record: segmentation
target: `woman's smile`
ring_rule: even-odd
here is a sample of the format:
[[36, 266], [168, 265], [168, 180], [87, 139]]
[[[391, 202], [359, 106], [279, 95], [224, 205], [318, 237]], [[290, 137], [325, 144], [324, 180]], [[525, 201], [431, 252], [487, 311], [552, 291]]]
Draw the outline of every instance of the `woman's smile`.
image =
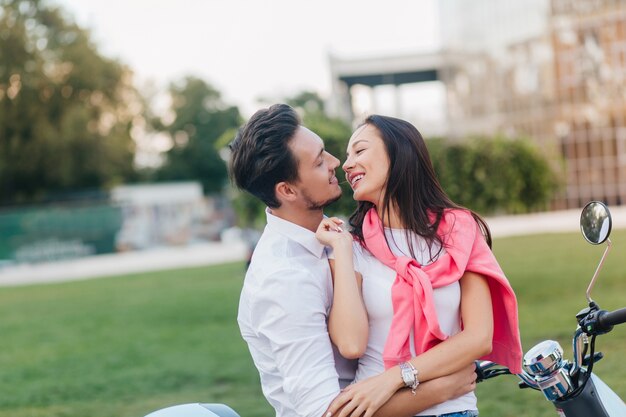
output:
[[350, 139], [347, 150], [347, 158], [342, 167], [346, 173], [346, 179], [350, 185], [354, 193], [353, 198], [358, 201], [368, 201], [375, 204], [379, 202], [384, 193], [389, 167], [389, 162], [386, 150], [382, 139], [378, 130], [374, 126], [366, 125], [362, 128], [357, 130]]
[[355, 189], [357, 185], [357, 183], [366, 175], [363, 173], [358, 172], [358, 173], [347, 174], [346, 176], [348, 181], [353, 189]]

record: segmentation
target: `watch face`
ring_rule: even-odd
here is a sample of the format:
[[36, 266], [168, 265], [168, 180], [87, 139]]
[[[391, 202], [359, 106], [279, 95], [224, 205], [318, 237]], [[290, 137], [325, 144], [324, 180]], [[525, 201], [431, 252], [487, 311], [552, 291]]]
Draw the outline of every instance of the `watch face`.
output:
[[411, 370], [407, 369], [403, 369], [402, 372], [402, 377], [405, 384], [411, 384], [413, 381], [413, 374]]

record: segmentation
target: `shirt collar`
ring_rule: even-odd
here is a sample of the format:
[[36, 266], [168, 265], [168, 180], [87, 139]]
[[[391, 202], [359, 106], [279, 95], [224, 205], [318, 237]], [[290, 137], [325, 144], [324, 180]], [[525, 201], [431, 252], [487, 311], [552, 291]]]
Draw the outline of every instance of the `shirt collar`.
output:
[[298, 243], [304, 247], [316, 257], [321, 259], [325, 250], [325, 246], [318, 241], [313, 232], [292, 222], [285, 220], [272, 214], [268, 208], [266, 208], [267, 223], [270, 228], [283, 235], [287, 238]]

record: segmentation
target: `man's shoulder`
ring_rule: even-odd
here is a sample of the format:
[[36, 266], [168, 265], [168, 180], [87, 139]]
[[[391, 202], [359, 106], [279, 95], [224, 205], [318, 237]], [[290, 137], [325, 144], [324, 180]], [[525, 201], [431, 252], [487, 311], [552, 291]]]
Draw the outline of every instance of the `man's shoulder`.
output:
[[330, 271], [328, 267], [321, 269], [318, 264], [317, 268], [297, 257], [282, 257], [272, 254], [258, 253], [252, 260], [248, 268], [244, 282], [244, 291], [251, 293], [252, 298], [257, 298], [269, 295], [271, 298], [280, 293], [286, 293], [290, 294], [297, 293], [297, 288], [303, 288], [312, 286], [321, 289], [326, 287], [326, 282], [330, 277]]
[[279, 280], [283, 277], [290, 276], [294, 276], [298, 279], [306, 280], [307, 279], [315, 279], [319, 272], [311, 269], [310, 256], [305, 255], [295, 256], [286, 252], [281, 251], [277, 252], [272, 250], [268, 251], [261, 250], [254, 253], [250, 263], [246, 277], [246, 281], [266, 281]]
[[261, 253], [264, 257], [284, 259], [285, 257], [294, 258], [301, 256], [307, 257], [314, 256], [311, 252], [307, 251], [302, 244], [286, 235], [271, 228], [266, 228], [266, 229], [259, 240], [254, 250], [255, 253]]
[[250, 267], [253, 270], [262, 271], [266, 274], [274, 270], [287, 270], [305, 271], [310, 269], [312, 264], [316, 264], [320, 259], [302, 245], [290, 239], [286, 236], [275, 233], [264, 233], [254, 250], [251, 260]]

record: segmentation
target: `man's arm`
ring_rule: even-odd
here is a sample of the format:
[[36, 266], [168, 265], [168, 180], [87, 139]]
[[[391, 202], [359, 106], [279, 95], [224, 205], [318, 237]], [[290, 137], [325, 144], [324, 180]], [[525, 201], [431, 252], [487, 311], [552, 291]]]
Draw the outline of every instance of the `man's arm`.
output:
[[276, 368], [270, 371], [279, 374], [282, 379], [282, 387], [289, 399], [289, 407], [294, 409], [298, 415], [305, 417], [316, 417], [322, 414], [332, 400], [339, 392], [338, 376], [335, 367], [333, 351], [326, 326], [327, 302], [323, 278], [301, 269], [284, 269], [274, 272], [264, 280], [262, 288], [259, 289], [251, 306], [253, 325], [260, 336], [268, 340]]
[[[473, 362], [461, 370], [449, 375], [422, 383], [418, 387], [414, 396], [409, 389], [402, 389], [398, 391], [384, 404], [371, 417], [410, 417], [436, 405], [475, 390], [476, 384], [475, 366]], [[348, 386], [333, 402], [323, 417], [334, 416], [343, 417], [348, 416], [355, 407], [351, 407], [343, 401], [343, 395], [349, 388]]]

